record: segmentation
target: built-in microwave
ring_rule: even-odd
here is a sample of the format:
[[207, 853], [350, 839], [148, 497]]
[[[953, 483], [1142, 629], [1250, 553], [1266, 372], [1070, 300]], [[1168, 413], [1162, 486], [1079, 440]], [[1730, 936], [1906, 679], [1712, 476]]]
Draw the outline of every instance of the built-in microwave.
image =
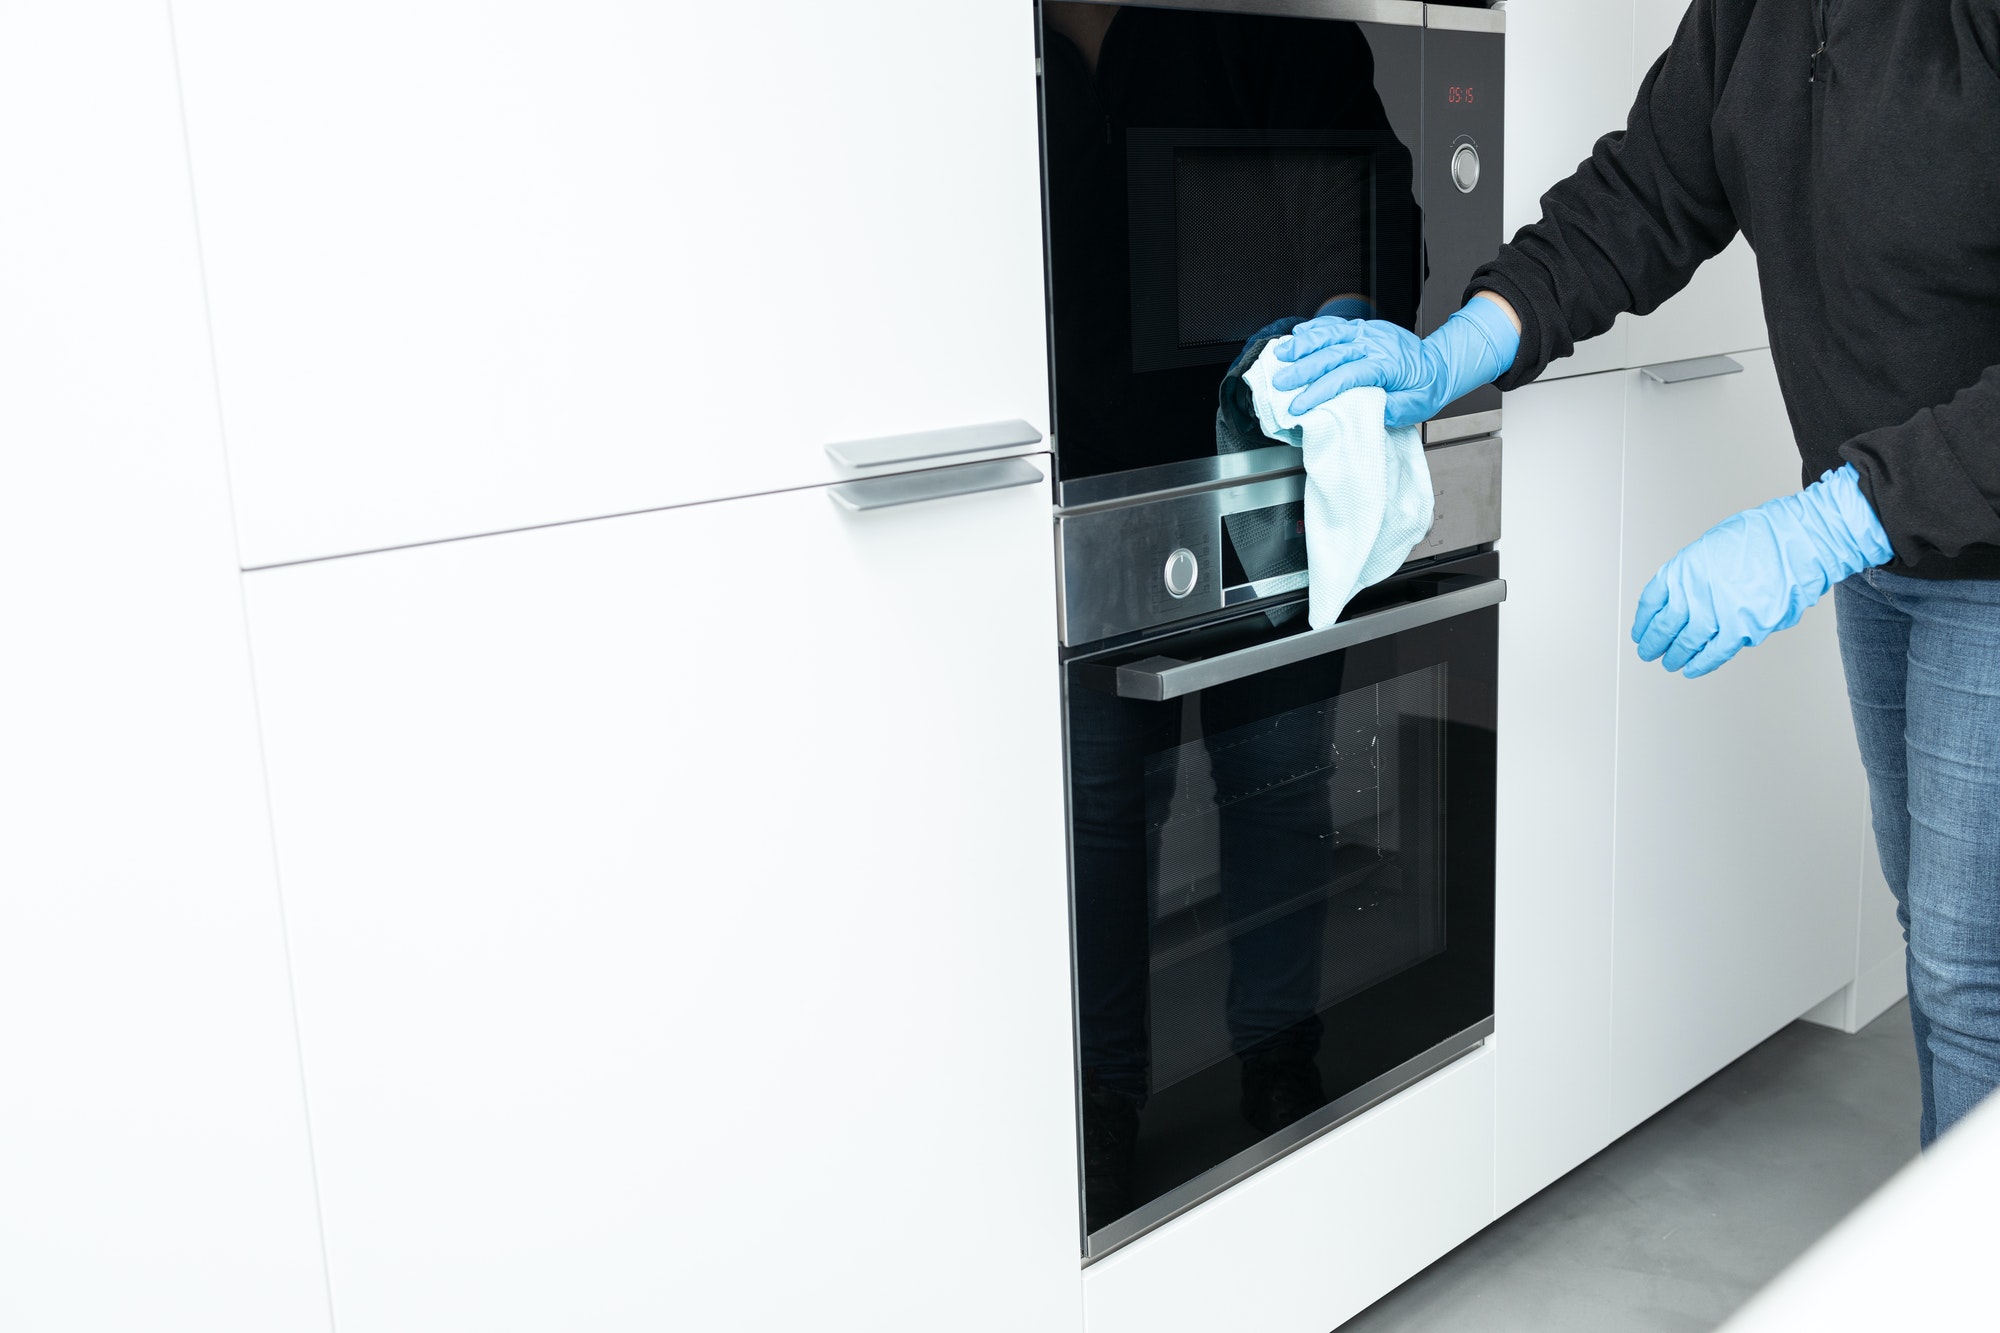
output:
[[[1501, 228], [1503, 45], [1498, 12], [1401, 0], [1169, 0], [1127, 5], [1042, 3], [1043, 122], [1055, 431], [1060, 482], [1212, 456], [1217, 384], [1252, 339], [1321, 314], [1381, 318], [1427, 334], [1455, 310], [1471, 273], [1494, 253]], [[1430, 443], [1496, 430], [1499, 393], [1485, 387], [1450, 405], [1426, 427]]]

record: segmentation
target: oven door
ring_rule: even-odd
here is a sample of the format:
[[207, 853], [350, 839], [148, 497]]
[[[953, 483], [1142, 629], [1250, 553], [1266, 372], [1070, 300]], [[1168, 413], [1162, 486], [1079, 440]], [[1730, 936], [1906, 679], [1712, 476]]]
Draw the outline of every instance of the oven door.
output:
[[1495, 684], [1499, 558], [1488, 552], [1402, 576], [1360, 596], [1339, 625], [1309, 632], [1279, 604], [1164, 638], [1072, 660], [1066, 665], [1079, 1049], [1086, 1173], [1086, 1258], [1098, 1258], [1472, 1048], [1491, 1031]]

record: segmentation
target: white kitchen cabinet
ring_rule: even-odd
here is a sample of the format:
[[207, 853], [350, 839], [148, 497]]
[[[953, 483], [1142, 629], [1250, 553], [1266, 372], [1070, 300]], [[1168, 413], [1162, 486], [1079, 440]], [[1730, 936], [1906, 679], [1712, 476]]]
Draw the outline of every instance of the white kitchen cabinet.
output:
[[[1844, 693], [1830, 601], [1823, 601], [1796, 626], [1743, 653], [1712, 675], [1691, 682], [1624, 653], [1619, 683], [1611, 1088], [1612, 1128], [1625, 1130], [1854, 978], [1857, 870], [1864, 833], [1862, 779]], [[1632, 374], [1628, 412], [1621, 602], [1629, 608], [1659, 564], [1718, 520], [1800, 486], [1798, 461], [1768, 353], [1740, 353], [1745, 373], [1666, 385]]]
[[1768, 347], [1769, 337], [1764, 321], [1755, 255], [1740, 234], [1730, 245], [1699, 268], [1687, 287], [1646, 317], [1624, 317], [1630, 328], [1627, 349], [1628, 365], [1639, 366]]
[[697, 1329], [1076, 1330], [1080, 1237], [1050, 492], [1046, 483], [856, 514], [810, 490], [257, 572], [247, 577], [334, 1295], [344, 1333], [389, 1330]]
[[1219, 1329], [1261, 1333], [1321, 1333], [1344, 1322], [1471, 1236], [1493, 1218], [1495, 1043], [1490, 1043], [1085, 1270], [1083, 1279], [1086, 1333], [1212, 1333]]
[[1855, 976], [1842, 1025], [1849, 1032], [1858, 1031], [1907, 994], [1906, 949], [1901, 927], [1897, 919], [1895, 900], [1883, 875], [1871, 825], [1863, 814], [1863, 859], [1856, 944]]
[[184, 0], [174, 10], [229, 452], [245, 560], [250, 566], [809, 485], [837, 478], [825, 444], [1015, 419], [1048, 429], [1033, 8], [1023, 0], [657, 5], [601, 0], [567, 4], [269, 6]]
[[1906, 946], [1897, 916], [1895, 900], [1882, 871], [1866, 804], [1862, 810], [1862, 861], [1858, 885], [1859, 898], [1854, 947], [1853, 980], [1801, 1017], [1851, 1034], [1861, 1030], [1907, 994]]
[[[1701, 267], [1685, 289], [1648, 316], [1629, 320], [1628, 364], [1635, 366], [1769, 346], [1755, 259], [1747, 242], [1740, 235], [1723, 251]], [[1669, 46], [1689, 5], [1689, 0], [1632, 0], [1634, 17], [1633, 59], [1626, 101], [1635, 96], [1646, 72]]]
[[[1634, 92], [1625, 55], [1632, 48], [1634, 15], [1631, 5], [1594, 0], [1514, 0], [1507, 13], [1507, 154], [1503, 226], [1507, 237], [1541, 218], [1541, 196], [1588, 157], [1598, 137], [1624, 126]], [[1573, 355], [1549, 366], [1544, 379], [1584, 374], [1627, 366], [1628, 318], [1621, 318], [1611, 331], [1578, 345]]]
[[0, 6], [0, 433], [0, 899], [0, 1327], [14, 1333], [140, 1329], [162, 1333], [297, 1333], [330, 1327], [241, 596], [203, 315], [198, 259], [164, 5]]
[[1495, 996], [1496, 1191], [1503, 1212], [1556, 1179], [1607, 1143], [1612, 979], [1614, 755], [1619, 663], [1623, 652], [1619, 555], [1627, 373], [1610, 373], [1536, 384], [1508, 395], [1502, 560], [1510, 595], [1500, 618]]
[[[1643, 76], [1674, 35], [1688, 0], [1639, 0], [1608, 4], [1598, 0], [1514, 0], [1508, 11], [1508, 162], [1504, 227], [1507, 235], [1540, 218], [1540, 195], [1575, 169], [1604, 133], [1623, 128]], [[1686, 289], [1646, 317], [1622, 316], [1610, 332], [1578, 345], [1574, 355], [1551, 365], [1542, 378], [1548, 379], [1768, 346], [1754, 255], [1741, 237], [1699, 270]]]

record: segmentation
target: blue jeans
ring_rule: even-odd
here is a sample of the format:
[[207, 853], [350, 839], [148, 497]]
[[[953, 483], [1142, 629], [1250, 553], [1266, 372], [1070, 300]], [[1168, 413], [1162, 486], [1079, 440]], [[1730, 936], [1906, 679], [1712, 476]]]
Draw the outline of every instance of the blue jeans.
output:
[[1921, 1143], [1927, 1147], [2000, 1083], [2000, 581], [1923, 580], [1872, 569], [1843, 581], [1836, 590], [1839, 637], [1859, 747], [1868, 777], [1873, 825], [1885, 876], [1895, 896], [1907, 946], [1910, 1009], [1919, 1060], [1922, 1101]]

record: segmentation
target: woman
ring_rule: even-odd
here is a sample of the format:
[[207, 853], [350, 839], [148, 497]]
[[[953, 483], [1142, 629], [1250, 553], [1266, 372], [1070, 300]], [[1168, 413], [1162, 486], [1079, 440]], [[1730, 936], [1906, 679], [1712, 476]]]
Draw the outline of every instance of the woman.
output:
[[1276, 383], [1301, 411], [1357, 384], [1389, 389], [1391, 425], [1420, 420], [1480, 383], [1520, 386], [1625, 311], [1646, 314], [1672, 295], [1740, 230], [1756, 250], [1774, 360], [1804, 467], [1805, 489], [1726, 520], [1671, 558], [1642, 591], [1632, 632], [1641, 657], [1696, 678], [1796, 620], [1831, 587], [1879, 852], [1908, 941], [1910, 1008], [1919, 1053], [1925, 1147], [2000, 1082], [2000, 135], [2000, 0], [1694, 0], [1672, 45], [1645, 78], [1625, 131], [1604, 137], [1584, 164], [1543, 198], [1544, 213], [1474, 277], [1466, 306], [1426, 341], [1386, 322], [1316, 319], [1298, 327]]

